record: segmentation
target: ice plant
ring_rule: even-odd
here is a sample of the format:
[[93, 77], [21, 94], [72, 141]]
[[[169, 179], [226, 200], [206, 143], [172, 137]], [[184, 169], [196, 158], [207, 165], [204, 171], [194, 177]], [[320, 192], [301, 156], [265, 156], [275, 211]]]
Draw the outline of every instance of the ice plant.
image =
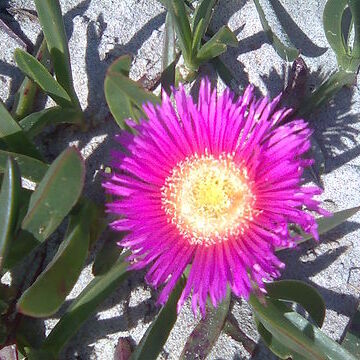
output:
[[288, 109], [277, 109], [280, 96], [270, 102], [268, 98], [256, 99], [252, 85], [248, 87], [242, 96], [237, 99], [228, 88], [220, 97], [207, 80], [202, 80], [197, 105], [185, 92], [182, 86], [174, 93], [175, 107], [165, 93], [161, 105], [145, 104], [143, 108], [148, 120], [134, 125], [137, 135], [117, 135], [123, 151], [113, 151], [113, 175], [103, 184], [107, 191], [115, 196], [115, 200], [107, 205], [109, 211], [118, 215], [118, 219], [112, 223], [113, 229], [128, 232], [119, 244], [132, 250], [129, 260], [133, 269], [149, 267], [146, 277], [147, 282], [156, 287], [165, 283], [158, 301], [164, 303], [187, 265], [192, 264], [186, 285], [178, 303], [178, 311], [192, 291], [192, 306], [195, 313], [198, 305], [203, 315], [208, 294], [215, 307], [225, 296], [228, 285], [237, 296], [248, 297], [254, 286], [264, 291], [264, 281], [269, 281], [279, 276], [279, 270], [285, 266], [274, 254], [275, 247], [294, 247], [297, 241], [289, 232], [288, 224], [297, 224], [306, 232], [318, 237], [314, 217], [304, 209], [326, 214], [312, 197], [322, 192], [316, 187], [305, 187], [301, 185], [303, 169], [313, 161], [302, 157], [309, 149], [311, 131], [302, 119], [283, 123], [284, 118], [292, 111]]

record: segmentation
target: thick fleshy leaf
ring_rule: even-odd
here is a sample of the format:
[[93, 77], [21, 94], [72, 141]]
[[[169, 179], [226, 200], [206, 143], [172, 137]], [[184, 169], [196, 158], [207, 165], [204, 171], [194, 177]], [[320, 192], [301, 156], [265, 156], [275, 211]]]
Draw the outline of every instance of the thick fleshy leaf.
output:
[[350, 323], [346, 331], [346, 334], [344, 339], [342, 343], [343, 347], [353, 354], [356, 358], [360, 359], [360, 303], [359, 306]]
[[200, 320], [200, 321], [189, 337], [181, 354], [180, 359], [189, 360], [196, 358], [197, 359], [206, 359], [212, 348], [220, 335], [225, 323], [229, 310], [231, 295], [231, 291], [228, 290], [226, 298], [215, 308], [210, 305], [207, 308], [206, 317]]
[[319, 234], [323, 234], [341, 224], [355, 214], [360, 210], [360, 206], [356, 207], [355, 207], [343, 210], [336, 212], [330, 217], [322, 217], [316, 220], [318, 225], [318, 232]]
[[193, 16], [192, 23], [192, 29], [194, 34], [193, 39], [192, 47], [195, 54], [200, 47], [202, 39], [209, 25], [213, 12], [213, 10], [218, 0], [202, 0], [196, 8]]
[[39, 184], [31, 197], [28, 211], [21, 225], [22, 229], [31, 233], [34, 237], [40, 241], [44, 241], [59, 225], [77, 201], [80, 195], [84, 184], [85, 170], [84, 162], [79, 152], [74, 147], [70, 147], [62, 152], [52, 164], [42, 180]]
[[299, 108], [297, 115], [302, 118], [306, 118], [310, 116], [314, 111], [327, 102], [339, 91], [345, 86], [353, 86], [356, 82], [356, 76], [354, 73], [341, 70], [336, 72], [331, 75], [316, 90], [302, 102]]
[[[323, 217], [316, 219], [316, 221], [318, 225], [318, 231], [319, 235], [323, 234], [331, 230], [344, 222], [359, 211], [360, 207], [355, 207], [336, 212], [330, 217]], [[302, 242], [312, 238], [312, 236], [308, 234], [303, 234], [303, 240], [299, 241]]]
[[307, 311], [318, 327], [321, 327], [324, 321], [326, 308], [325, 303], [319, 292], [313, 287], [301, 281], [295, 280], [279, 280], [281, 281], [276, 281], [266, 284], [267, 295], [271, 298], [279, 300], [284, 300], [298, 303]]
[[339, 65], [343, 65], [342, 62], [342, 58], [347, 56], [347, 47], [344, 41], [344, 37], [342, 31], [342, 20], [344, 11], [348, 4], [348, 0], [328, 0], [325, 6], [323, 14], [323, 22], [325, 34], [328, 41], [330, 45], [336, 54], [338, 59]]
[[21, 353], [25, 354], [25, 348], [30, 347], [39, 348], [42, 344], [45, 339], [45, 328], [42, 319], [34, 319], [34, 318], [22, 315], [18, 315], [18, 320], [15, 337], [16, 339], [16, 347]]
[[58, 83], [64, 88], [70, 97], [74, 106], [80, 109], [80, 106], [73, 85], [69, 53], [66, 35], [60, 5], [58, 0], [35, 0], [35, 3], [38, 16], [48, 47], [51, 58]]
[[175, 37], [175, 32], [174, 23], [170, 12], [168, 12], [166, 17], [164, 33], [164, 39], [162, 57], [162, 72], [160, 80], [162, 89], [164, 89], [169, 95], [171, 92], [171, 86], [175, 86], [175, 72], [176, 62]]
[[46, 126], [66, 123], [73, 124], [79, 124], [82, 119], [82, 114], [78, 111], [72, 108], [64, 108], [58, 106], [49, 108], [30, 114], [20, 121], [20, 125], [30, 138], [31, 138], [39, 134]]
[[[348, 0], [348, 4], [350, 8], [353, 20], [354, 26], [354, 40], [351, 54], [353, 58], [357, 58], [357, 62], [359, 63], [360, 53], [360, 2], [357, 0]], [[356, 67], [355, 69], [352, 69], [357, 71]]]
[[105, 96], [111, 112], [119, 126], [123, 129], [129, 130], [130, 129], [124, 120], [131, 118], [135, 120], [139, 120], [138, 113], [142, 118], [144, 115], [141, 109], [143, 104], [148, 102], [159, 103], [160, 99], [152, 93], [146, 91], [136, 82], [128, 78], [128, 75], [131, 63], [131, 57], [126, 55], [116, 60], [109, 68], [106, 75], [104, 87], [105, 92]]
[[5, 260], [14, 237], [14, 233], [16, 228], [20, 206], [21, 178], [20, 172], [16, 163], [12, 158], [8, 158], [7, 165], [2, 183], [0, 195], [0, 271]]
[[96, 212], [96, 216], [93, 220], [90, 225], [90, 240], [89, 247], [91, 248], [96, 242], [100, 237], [104, 231], [108, 226], [108, 220], [106, 217], [104, 204], [94, 204], [93, 208], [92, 209]]
[[75, 335], [80, 327], [85, 321], [87, 319], [94, 314], [98, 305], [102, 302], [114, 291], [115, 291], [126, 278], [128, 274], [127, 269], [128, 265], [125, 259], [130, 253], [124, 253], [118, 260], [110, 270], [104, 274], [96, 277], [91, 281], [73, 302], [50, 333], [43, 345], [43, 349], [48, 351], [55, 355], [58, 355], [63, 346]]
[[[318, 227], [318, 234], [321, 235], [329, 231], [345, 222], [348, 219], [359, 211], [360, 207], [355, 207], [336, 212], [330, 217], [321, 217], [316, 219]], [[295, 232], [302, 237], [297, 243], [298, 244], [305, 242], [313, 238], [312, 235], [303, 232], [297, 228]], [[283, 250], [287, 248], [277, 248], [277, 251]]]
[[263, 341], [266, 345], [278, 358], [283, 359], [302, 360], [307, 358], [295, 353], [290, 349], [285, 346], [279, 341], [274, 337], [272, 335], [264, 326], [255, 315], [254, 317], [257, 330]]
[[179, 59], [179, 53], [178, 55], [174, 61], [174, 62], [169, 65], [162, 73], [160, 79], [161, 86], [162, 90], [166, 92], [169, 96], [171, 93], [171, 87], [175, 87], [177, 83], [176, 82], [176, 65]]
[[251, 295], [249, 302], [253, 309], [258, 320], [276, 342], [276, 344], [281, 344], [283, 353], [286, 349], [288, 353], [284, 354], [286, 356], [290, 355], [294, 359], [323, 360], [356, 360], [351, 354], [337, 343], [325, 335], [321, 330], [297, 313], [290, 310], [287, 306], [280, 302], [266, 298], [266, 304], [263, 304], [255, 295]]
[[188, 17], [185, 6], [183, 0], [172, 0], [167, 2], [167, 6], [170, 13], [174, 22], [177, 36], [179, 43], [184, 59], [187, 64], [190, 64], [192, 60], [192, 34]]
[[122, 239], [122, 235], [118, 233], [110, 232], [106, 238], [102, 247], [96, 256], [93, 264], [92, 271], [95, 276], [100, 275], [105, 273], [112, 267], [119, 257], [123, 249], [116, 243]]
[[150, 102], [155, 103], [160, 103], [160, 99], [152, 93], [146, 91], [142, 88], [140, 84], [130, 79], [126, 76], [119, 72], [113, 69], [115, 68], [110, 67], [107, 74], [110, 79], [117, 87], [118, 91], [123, 92], [126, 96], [130, 98], [131, 102], [135, 104], [140, 109], [145, 103]]
[[19, 234], [17, 235], [15, 240], [10, 248], [5, 262], [4, 263], [4, 268], [8, 270], [13, 268], [16, 265], [28, 255], [30, 254], [32, 250], [36, 248], [40, 243], [33, 235], [28, 232], [20, 230]]
[[22, 177], [30, 180], [36, 183], [40, 182], [48, 169], [48, 165], [41, 161], [32, 157], [17, 153], [0, 150], [0, 173], [4, 172], [6, 168], [7, 158], [10, 157], [14, 159], [17, 163], [20, 169]]
[[9, 270], [11, 269], [27, 256], [29, 255], [32, 250], [41, 243], [36, 239], [28, 232], [24, 231], [20, 229], [21, 223], [25, 215], [26, 215], [32, 191], [22, 188], [21, 191], [19, 202], [20, 203], [18, 217], [16, 227], [15, 235], [3, 264], [3, 270]]
[[177, 312], [176, 307], [185, 283], [184, 279], [180, 278], [176, 286], [172, 292], [166, 304], [161, 309], [156, 317], [143, 336], [140, 342], [132, 354], [130, 360], [141, 360], [156, 359], [163, 347], [177, 319]]
[[262, 26], [272, 45], [279, 56], [286, 61], [292, 62], [297, 58], [299, 54], [299, 50], [292, 46], [288, 46], [283, 43], [280, 38], [276, 36], [269, 25], [268, 21], [266, 19], [265, 14], [262, 8], [259, 0], [254, 0], [255, 5], [261, 22]]
[[[106, 75], [104, 86], [105, 95], [107, 103], [114, 118], [118, 124], [122, 129], [130, 129], [125, 122], [125, 120], [132, 117], [131, 107], [131, 103], [129, 98], [119, 91], [117, 86], [111, 81], [109, 81], [109, 77], [110, 76]], [[129, 76], [129, 72], [131, 65], [131, 56], [125, 55], [120, 57], [112, 63], [108, 69], [108, 72], [113, 72], [122, 74], [125, 76]]]
[[47, 94], [59, 105], [65, 107], [71, 107], [72, 105], [70, 97], [66, 91], [53, 77], [48, 71], [36, 58], [24, 51], [20, 49], [16, 49], [14, 55], [17, 64], [20, 69], [30, 78]]
[[26, 359], [29, 360], [56, 360], [56, 358], [50, 353], [46, 351], [32, 348], [25, 348], [26, 356], [27, 354]]
[[227, 46], [231, 46], [236, 47], [238, 43], [237, 39], [234, 33], [226, 26], [222, 26], [216, 34], [208, 41], [201, 47], [196, 56], [196, 61], [201, 63], [218, 56], [227, 50]]
[[83, 200], [73, 211], [70, 217], [70, 221], [65, 237], [53, 259], [32, 285], [26, 290], [20, 298], [17, 304], [17, 308], [20, 313], [34, 317], [46, 317], [55, 313], [60, 307], [78, 279], [88, 254], [90, 238], [90, 227], [92, 222], [95, 221], [97, 214], [94, 210], [95, 205], [89, 201]]
[[[25, 77], [18, 90], [15, 95], [14, 104], [12, 108], [11, 112], [14, 118], [18, 121], [22, 119], [26, 116], [32, 112], [34, 106], [35, 96], [37, 92], [38, 88], [34, 81], [27, 77]], [[50, 57], [45, 39], [41, 43], [35, 55], [36, 59], [42, 64], [50, 71], [51, 66]]]
[[18, 123], [14, 120], [1, 101], [0, 102], [0, 141], [5, 144], [6, 148], [2, 148], [2, 150], [16, 152], [41, 160], [42, 157], [35, 147], [33, 143], [29, 140]]
[[164, 39], [162, 57], [162, 70], [164, 71], [170, 64], [174, 62], [176, 56], [175, 45], [175, 31], [174, 22], [170, 13], [168, 12], [166, 16], [164, 34]]
[[[15, 287], [7, 285], [1, 283], [0, 286], [0, 315], [4, 315], [9, 309], [10, 302], [13, 300], [16, 295], [17, 288], [16, 290]], [[3, 322], [4, 318], [0, 317], [0, 323]], [[7, 326], [4, 323], [5, 327]]]

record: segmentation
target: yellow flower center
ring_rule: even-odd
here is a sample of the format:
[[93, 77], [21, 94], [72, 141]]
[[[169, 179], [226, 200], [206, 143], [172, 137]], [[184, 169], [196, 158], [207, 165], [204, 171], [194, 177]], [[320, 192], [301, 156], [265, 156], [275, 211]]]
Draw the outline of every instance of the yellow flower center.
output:
[[252, 219], [255, 198], [251, 191], [250, 184], [245, 168], [240, 167], [235, 164], [231, 155], [227, 154], [216, 158], [211, 155], [206, 154], [201, 156], [194, 155], [177, 164], [173, 169], [171, 174], [166, 180], [162, 190], [162, 204], [170, 222], [176, 225], [181, 234], [192, 244], [201, 244], [208, 245], [225, 241], [231, 236], [239, 235], [244, 229], [248, 220]]

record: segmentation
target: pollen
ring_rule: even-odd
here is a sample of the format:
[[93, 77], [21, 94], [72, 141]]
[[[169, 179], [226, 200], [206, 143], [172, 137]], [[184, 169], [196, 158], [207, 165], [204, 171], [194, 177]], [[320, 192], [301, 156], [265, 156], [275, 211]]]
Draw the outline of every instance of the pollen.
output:
[[175, 225], [183, 237], [193, 244], [200, 244], [206, 246], [228, 240], [229, 238], [243, 233], [248, 223], [257, 214], [254, 209], [255, 197], [251, 189], [251, 184], [245, 167], [236, 165], [233, 160], [233, 154], [223, 154], [217, 157], [206, 153], [200, 156], [196, 154], [178, 163], [172, 170], [171, 174], [166, 178], [165, 183], [161, 190], [162, 207], [167, 215], [167, 220]]

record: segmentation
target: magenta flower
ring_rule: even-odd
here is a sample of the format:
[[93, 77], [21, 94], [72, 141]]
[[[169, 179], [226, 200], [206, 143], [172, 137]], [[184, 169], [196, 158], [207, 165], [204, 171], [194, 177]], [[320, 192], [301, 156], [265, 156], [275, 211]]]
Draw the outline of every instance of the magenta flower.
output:
[[178, 311], [192, 291], [192, 306], [195, 314], [198, 304], [203, 315], [208, 294], [215, 307], [225, 296], [228, 284], [237, 296], [248, 297], [254, 285], [264, 292], [264, 282], [278, 277], [284, 265], [274, 254], [276, 247], [295, 247], [296, 239], [289, 234], [288, 224], [297, 224], [306, 232], [318, 238], [317, 227], [313, 216], [304, 208], [328, 215], [312, 197], [322, 192], [318, 187], [301, 187], [301, 178], [304, 168], [314, 162], [301, 156], [309, 150], [311, 131], [303, 120], [296, 120], [282, 124], [283, 119], [292, 111], [288, 109], [276, 110], [280, 96], [270, 102], [267, 98], [256, 100], [252, 86], [248, 87], [242, 96], [236, 100], [233, 93], [227, 89], [220, 97], [207, 80], [202, 80], [197, 105], [185, 92], [182, 86], [174, 93], [176, 109], [167, 95], [163, 96], [161, 105], [146, 104], [143, 108], [148, 118], [139, 125], [132, 124], [138, 132], [135, 136], [122, 134], [116, 137], [126, 152], [113, 151], [114, 174], [103, 184], [108, 192], [116, 196], [115, 200], [107, 205], [110, 212], [120, 215], [112, 224], [113, 229], [128, 232], [119, 244], [132, 250], [130, 258], [132, 269], [140, 269], [150, 265], [145, 280], [155, 287], [165, 284], [159, 297], [159, 303], [164, 304], [187, 265], [192, 264], [186, 284], [178, 303]]

